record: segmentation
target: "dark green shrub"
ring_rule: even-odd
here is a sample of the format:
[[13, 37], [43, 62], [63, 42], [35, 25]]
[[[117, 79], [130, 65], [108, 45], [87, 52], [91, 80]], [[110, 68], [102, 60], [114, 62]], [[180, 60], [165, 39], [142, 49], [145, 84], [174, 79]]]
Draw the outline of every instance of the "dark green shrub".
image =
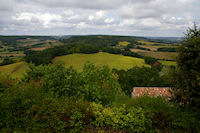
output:
[[96, 65], [90, 63], [86, 63], [84, 67], [82, 72], [78, 73], [77, 71], [71, 68], [65, 68], [64, 65], [60, 64], [55, 65], [37, 66], [31, 66], [25, 77], [24, 81], [29, 82], [27, 81], [33, 80], [39, 82], [41, 82], [43, 90], [46, 92], [50, 92], [54, 94], [56, 96], [68, 96], [76, 98], [82, 96], [83, 96], [85, 100], [98, 102], [99, 103], [106, 104], [110, 104], [115, 100], [116, 94], [120, 94], [121, 92], [120, 86], [117, 81], [116, 79], [117, 77], [111, 71], [107, 66], [94, 66]]
[[95, 118], [95, 120], [93, 123], [96, 127], [100, 128], [104, 128], [113, 129], [117, 131], [122, 130], [120, 131], [133, 132], [143, 132], [145, 129], [145, 116], [143, 111], [142, 108], [126, 108], [125, 106], [115, 107], [104, 107], [100, 104], [92, 103], [91, 105], [91, 109]]

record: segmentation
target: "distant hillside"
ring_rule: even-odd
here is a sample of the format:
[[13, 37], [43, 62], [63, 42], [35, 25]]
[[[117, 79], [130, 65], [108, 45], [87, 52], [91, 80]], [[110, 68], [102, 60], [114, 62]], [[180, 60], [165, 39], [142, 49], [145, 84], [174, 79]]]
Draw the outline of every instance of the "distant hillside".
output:
[[4, 44], [2, 45], [9, 46], [16, 46], [18, 40], [30, 39], [34, 39], [47, 40], [55, 40], [55, 37], [49, 36], [0, 36], [0, 41]]
[[164, 43], [180, 43], [183, 39], [183, 37], [145, 37], [151, 40], [149, 41], [156, 41], [154, 42], [158, 41]]
[[137, 37], [127, 36], [115, 36], [99, 35], [90, 35], [86, 36], [73, 36], [67, 39], [63, 39], [62, 42], [64, 42], [66, 44], [76, 43], [85, 44], [92, 44], [104, 46], [115, 46], [119, 43], [117, 42], [121, 42], [125, 41], [130, 43], [131, 44], [137, 44], [137, 41], [135, 40], [139, 39]]

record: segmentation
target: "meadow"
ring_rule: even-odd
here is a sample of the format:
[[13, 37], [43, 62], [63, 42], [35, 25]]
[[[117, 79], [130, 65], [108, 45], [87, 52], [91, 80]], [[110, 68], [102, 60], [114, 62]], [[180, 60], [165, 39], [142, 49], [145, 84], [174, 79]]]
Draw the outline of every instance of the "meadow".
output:
[[28, 67], [27, 63], [23, 62], [19, 62], [11, 64], [8, 65], [0, 66], [0, 72], [4, 74], [7, 74], [14, 78], [18, 78], [22, 77], [24, 73], [25, 73], [28, 68]]
[[[87, 62], [91, 62], [96, 64], [97, 65], [108, 65], [112, 70], [112, 68], [121, 69], [126, 69], [124, 70], [131, 68], [135, 66], [142, 67], [142, 66], [149, 67], [151, 66], [147, 64], [146, 65], [143, 59], [134, 57], [130, 57], [121, 55], [109, 54], [110, 53], [98, 52], [100, 53], [90, 54], [72, 54], [63, 56], [59, 56], [53, 59], [53, 63], [59, 62], [63, 62], [66, 66], [67, 67], [72, 66], [79, 71], [82, 71], [82, 69], [85, 63]], [[3, 66], [0, 66], [0, 71], [1, 73], [10, 75], [10, 76], [15, 78], [19, 77], [19, 78], [23, 76], [23, 75], [26, 71], [28, 67], [28, 64], [24, 62], [18, 62], [16, 63], [15, 63]], [[174, 61], [165, 61], [159, 60], [159, 62], [163, 64], [165, 66], [172, 66], [176, 65], [176, 62]]]
[[144, 56], [148, 56], [158, 59], [164, 59], [171, 60], [175, 60], [178, 54], [179, 53], [173, 52], [157, 52], [152, 51], [148, 52], [140, 52], [139, 54], [143, 55]]
[[149, 65], [145, 64], [144, 60], [140, 58], [130, 57], [125, 56], [121, 55], [117, 55], [101, 52], [94, 54], [74, 54], [62, 56], [56, 57], [53, 61], [54, 63], [59, 61], [64, 62], [66, 66], [72, 66], [79, 71], [81, 71], [83, 67], [84, 63], [88, 61], [97, 64], [95, 65], [100, 65], [100, 64], [104, 65], [108, 65], [110, 68], [123, 69], [127, 69], [136, 66], [141, 67], [143, 66], [150, 67]]
[[122, 41], [118, 43], [120, 46], [126, 46], [131, 43], [126, 41]]

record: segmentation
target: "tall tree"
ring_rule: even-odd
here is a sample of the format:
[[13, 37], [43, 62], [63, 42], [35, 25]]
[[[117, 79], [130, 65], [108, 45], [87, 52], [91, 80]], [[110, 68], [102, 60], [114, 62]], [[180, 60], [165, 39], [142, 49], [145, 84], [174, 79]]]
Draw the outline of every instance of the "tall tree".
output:
[[173, 90], [174, 94], [174, 100], [182, 105], [190, 104], [193, 108], [194, 107], [200, 108], [200, 30], [194, 23], [194, 27], [188, 29], [183, 42], [178, 51], [179, 54], [177, 58], [177, 67], [173, 73], [172, 78], [172, 82], [174, 86]]

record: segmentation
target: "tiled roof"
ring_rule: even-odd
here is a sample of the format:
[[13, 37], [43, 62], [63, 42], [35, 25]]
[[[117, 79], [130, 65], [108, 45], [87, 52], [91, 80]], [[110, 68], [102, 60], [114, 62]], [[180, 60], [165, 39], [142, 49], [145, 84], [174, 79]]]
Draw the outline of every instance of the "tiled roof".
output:
[[171, 87], [135, 87], [133, 88], [132, 97], [137, 97], [146, 96], [155, 97], [159, 96], [169, 98], [171, 97], [170, 88]]

